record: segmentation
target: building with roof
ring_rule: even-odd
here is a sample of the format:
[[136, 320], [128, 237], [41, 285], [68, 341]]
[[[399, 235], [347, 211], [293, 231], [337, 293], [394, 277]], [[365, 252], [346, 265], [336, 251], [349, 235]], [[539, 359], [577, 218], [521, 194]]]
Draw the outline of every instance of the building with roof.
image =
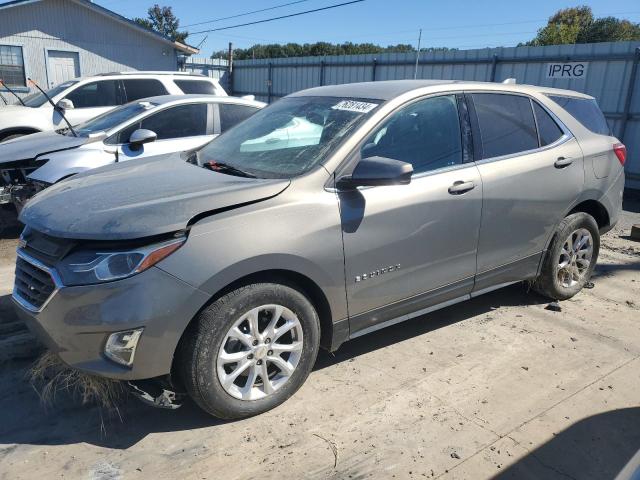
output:
[[185, 57], [198, 52], [195, 48], [172, 40], [88, 0], [14, 0], [0, 4], [0, 78], [21, 96], [31, 92], [26, 79], [31, 78], [43, 88], [49, 88], [72, 78], [109, 72], [139, 70], [176, 71]]

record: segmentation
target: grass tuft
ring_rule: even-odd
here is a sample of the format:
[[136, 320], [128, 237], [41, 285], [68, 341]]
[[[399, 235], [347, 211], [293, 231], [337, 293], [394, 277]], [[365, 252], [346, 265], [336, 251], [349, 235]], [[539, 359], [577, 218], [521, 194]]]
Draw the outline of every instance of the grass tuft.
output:
[[66, 391], [75, 397], [80, 399], [83, 405], [91, 404], [119, 414], [118, 407], [124, 400], [127, 395], [127, 389], [124, 382], [91, 375], [69, 367], [54, 353], [47, 351], [37, 359], [27, 373], [27, 378], [38, 393], [43, 404], [48, 407], [54, 403], [58, 392]]

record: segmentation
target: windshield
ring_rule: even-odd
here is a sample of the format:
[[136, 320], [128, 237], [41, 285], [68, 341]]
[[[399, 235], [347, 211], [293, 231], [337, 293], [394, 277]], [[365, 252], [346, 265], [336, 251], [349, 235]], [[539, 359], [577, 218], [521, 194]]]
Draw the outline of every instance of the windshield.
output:
[[[36, 92], [27, 96], [23, 98], [24, 105], [28, 107], [36, 108], [41, 106], [48, 101], [46, 97], [40, 92]], [[67, 81], [47, 91], [48, 96], [53, 99], [57, 95], [66, 89], [79, 82], [76, 81]]]
[[198, 163], [206, 166], [212, 162], [236, 169], [261, 178], [289, 178], [297, 176], [308, 171], [325, 160], [345, 138], [349, 136], [363, 119], [382, 102], [378, 100], [363, 100], [347, 98], [325, 97], [290, 97], [283, 99], [260, 111], [208, 144], [197, 153]]
[[[159, 104], [150, 102], [144, 101], [140, 102], [132, 102], [109, 111], [75, 127], [74, 129], [79, 136], [89, 136], [90, 134], [102, 131], [106, 132], [120, 125], [130, 119], [145, 111], [155, 108]], [[68, 129], [64, 129], [57, 132], [68, 134]]]

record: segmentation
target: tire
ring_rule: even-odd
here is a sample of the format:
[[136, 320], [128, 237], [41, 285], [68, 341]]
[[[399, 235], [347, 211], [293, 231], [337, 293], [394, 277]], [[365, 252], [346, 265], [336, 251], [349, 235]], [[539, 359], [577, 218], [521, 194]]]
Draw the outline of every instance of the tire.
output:
[[[238, 419], [260, 414], [277, 406], [293, 395], [304, 382], [313, 368], [319, 347], [320, 335], [320, 325], [317, 312], [304, 294], [286, 285], [271, 283], [258, 283], [242, 287], [219, 298], [199, 314], [186, 331], [179, 349], [176, 368], [189, 395], [202, 409], [214, 416], [224, 419]], [[247, 367], [229, 383], [241, 366]], [[262, 379], [262, 372], [270, 379], [266, 384]], [[256, 324], [258, 335], [252, 335]], [[255, 324], [250, 321], [251, 316], [257, 319]], [[268, 328], [275, 324], [275, 331]], [[293, 350], [286, 353], [283, 349]]]
[[[544, 259], [540, 274], [533, 284], [533, 288], [541, 294], [556, 300], [566, 300], [580, 292], [586, 283], [590, 280], [598, 258], [600, 243], [599, 229], [594, 218], [586, 213], [580, 212], [567, 216], [558, 227]], [[587, 242], [575, 252], [574, 245], [583, 241]], [[568, 242], [571, 235], [571, 243]], [[588, 259], [588, 265], [584, 261]]]

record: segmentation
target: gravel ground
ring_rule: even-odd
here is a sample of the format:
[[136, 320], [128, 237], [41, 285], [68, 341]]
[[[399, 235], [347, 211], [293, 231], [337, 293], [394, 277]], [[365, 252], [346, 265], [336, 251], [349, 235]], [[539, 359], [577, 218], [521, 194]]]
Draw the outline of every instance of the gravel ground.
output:
[[[631, 224], [640, 222], [640, 201], [627, 201], [621, 223], [604, 238], [593, 287], [561, 305], [560, 313], [544, 309], [548, 302], [518, 284], [346, 343], [334, 356], [322, 352], [313, 373], [300, 391], [284, 405], [264, 415], [236, 422], [221, 422], [206, 416], [190, 403], [176, 411], [151, 410], [131, 398], [115, 415], [82, 405], [60, 392], [54, 405], [45, 409], [24, 377], [28, 361], [12, 361], [0, 366], [0, 479], [65, 478], [83, 479], [202, 478], [249, 479], [258, 478], [407, 478], [480, 479], [484, 478], [611, 479], [640, 448], [640, 243], [628, 239]], [[12, 319], [8, 301], [17, 228], [9, 229], [0, 243], [0, 320]]]

